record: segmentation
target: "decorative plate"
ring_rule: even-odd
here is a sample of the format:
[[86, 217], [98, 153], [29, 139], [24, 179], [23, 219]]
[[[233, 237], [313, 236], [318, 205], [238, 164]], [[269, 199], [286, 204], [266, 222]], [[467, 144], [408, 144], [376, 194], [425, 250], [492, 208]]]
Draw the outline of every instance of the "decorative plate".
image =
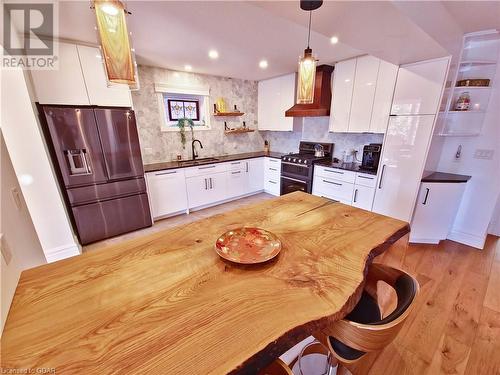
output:
[[219, 256], [225, 259], [236, 263], [245, 264], [253, 264], [265, 262], [275, 257], [281, 251], [281, 242], [274, 234], [263, 229], [254, 227], [241, 227], [226, 232], [218, 238], [215, 245], [215, 249]]

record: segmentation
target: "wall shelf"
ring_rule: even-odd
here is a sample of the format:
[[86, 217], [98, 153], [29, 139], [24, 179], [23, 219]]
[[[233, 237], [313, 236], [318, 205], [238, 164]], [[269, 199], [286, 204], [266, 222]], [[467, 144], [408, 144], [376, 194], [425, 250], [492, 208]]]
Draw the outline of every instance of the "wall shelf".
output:
[[[457, 63], [452, 66], [449, 76], [453, 78], [444, 92], [437, 124], [438, 128], [437, 135], [442, 136], [477, 136], [481, 134], [481, 130], [490, 99], [491, 90], [497, 68], [497, 57], [500, 50], [500, 33], [496, 30], [488, 30], [464, 35], [461, 53]], [[470, 97], [470, 109], [466, 111], [454, 111], [455, 104], [463, 92], [468, 92]], [[466, 79], [490, 79], [490, 86], [457, 86], [457, 82]]]
[[225, 130], [224, 133], [227, 134], [235, 134], [248, 133], [256, 131], [253, 129], [244, 128], [238, 128], [240, 129]]
[[236, 117], [244, 115], [244, 113], [242, 112], [236, 111], [238, 112], [215, 112], [213, 115], [217, 117]]

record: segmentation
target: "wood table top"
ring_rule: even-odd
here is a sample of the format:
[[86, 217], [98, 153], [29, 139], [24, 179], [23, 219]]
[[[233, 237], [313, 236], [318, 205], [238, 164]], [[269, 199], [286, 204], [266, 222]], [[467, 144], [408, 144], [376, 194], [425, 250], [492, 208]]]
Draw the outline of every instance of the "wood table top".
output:
[[[296, 192], [106, 248], [22, 272], [3, 334], [1, 363], [4, 368], [55, 368], [57, 374], [196, 374], [255, 373], [300, 340], [346, 315], [360, 299], [368, 263], [410, 230], [407, 223], [304, 193]], [[257, 226], [275, 233], [282, 242], [282, 251], [275, 259], [262, 265], [242, 266], [223, 261], [214, 251], [214, 243], [221, 233], [241, 226]]]

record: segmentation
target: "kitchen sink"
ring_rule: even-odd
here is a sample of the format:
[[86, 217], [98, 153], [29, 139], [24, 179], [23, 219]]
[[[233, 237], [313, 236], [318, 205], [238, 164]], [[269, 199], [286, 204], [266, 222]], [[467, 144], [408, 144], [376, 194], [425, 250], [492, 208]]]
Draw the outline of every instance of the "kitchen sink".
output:
[[180, 161], [179, 160], [179, 164], [184, 165], [194, 165], [205, 164], [218, 161], [219, 159], [211, 157], [206, 157], [208, 158], [192, 159]]

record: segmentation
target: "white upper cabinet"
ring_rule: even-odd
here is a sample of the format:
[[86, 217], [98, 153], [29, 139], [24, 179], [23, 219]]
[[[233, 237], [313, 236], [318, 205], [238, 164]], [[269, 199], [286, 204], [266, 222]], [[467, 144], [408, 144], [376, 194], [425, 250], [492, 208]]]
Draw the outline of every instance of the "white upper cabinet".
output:
[[370, 130], [370, 123], [374, 106], [374, 101], [378, 72], [379, 70], [380, 60], [371, 56], [362, 56], [357, 59], [355, 80], [351, 108], [348, 132], [365, 132]]
[[392, 115], [413, 115], [417, 114], [422, 115], [430, 114], [435, 115], [438, 111], [440, 100], [448, 68], [449, 58], [433, 60], [401, 66], [399, 70], [394, 95], [391, 112]]
[[397, 66], [380, 59], [380, 63], [377, 80], [373, 105], [373, 108], [369, 131], [375, 133], [385, 133], [388, 123], [394, 91], [398, 70], [398, 66]]
[[131, 107], [132, 103], [130, 91], [127, 85], [123, 84], [118, 84], [108, 87], [101, 55], [99, 48], [78, 45], [77, 47], [86, 86], [90, 103], [102, 106], [114, 106]]
[[362, 56], [357, 58], [340, 62], [335, 65], [330, 122], [330, 132], [359, 132], [384, 133], [387, 127], [391, 104], [398, 70], [397, 66], [371, 56]]
[[37, 101], [42, 104], [89, 105], [108, 106], [131, 107], [132, 103], [130, 91], [127, 85], [114, 85], [108, 88], [101, 56], [98, 48], [65, 43], [59, 43], [59, 68], [55, 70], [31, 70]]
[[85, 105], [93, 104], [89, 101], [76, 45], [65, 43], [59, 43], [58, 70], [32, 70], [31, 73], [37, 100], [40, 104], [62, 104]]
[[294, 105], [295, 101], [295, 73], [290, 74], [270, 79], [259, 81], [258, 86], [258, 130], [285, 131], [293, 131], [293, 117], [285, 117], [285, 111]]
[[341, 132], [347, 132], [349, 127], [349, 119], [351, 110], [351, 106], [356, 68], [357, 59], [352, 59], [350, 60], [342, 61], [335, 64], [333, 83], [331, 108], [330, 113], [330, 131]]

